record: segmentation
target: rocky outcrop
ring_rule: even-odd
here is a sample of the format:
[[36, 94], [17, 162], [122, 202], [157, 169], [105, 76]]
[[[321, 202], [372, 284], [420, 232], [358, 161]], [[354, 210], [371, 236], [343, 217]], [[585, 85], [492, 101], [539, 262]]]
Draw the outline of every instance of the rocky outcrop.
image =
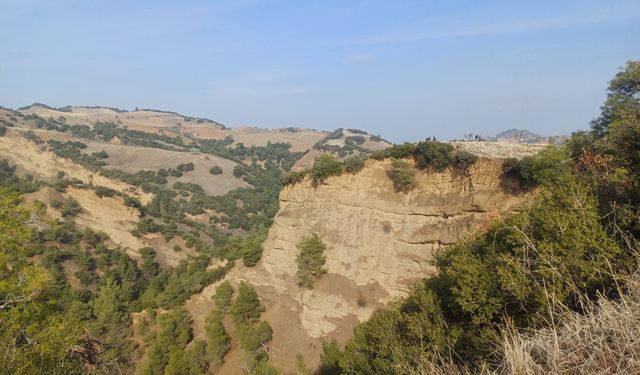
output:
[[[232, 278], [247, 280], [255, 286], [267, 308], [265, 316], [274, 327], [274, 339], [271, 345], [273, 358], [285, 369], [295, 369], [295, 355], [302, 355], [308, 365], [316, 365], [321, 348], [320, 339], [325, 337], [348, 338], [356, 324], [369, 318], [374, 311], [398, 297], [405, 295], [412, 283], [433, 273], [434, 269], [430, 263], [434, 253], [443, 247], [455, 243], [492, 218], [516, 210], [530, 195], [518, 191], [516, 182], [503, 179], [500, 160], [481, 159], [465, 174], [450, 169], [442, 173], [417, 171], [417, 188], [407, 193], [397, 193], [387, 175], [391, 162], [369, 160], [362, 172], [329, 178], [315, 189], [308, 180], [284, 189], [280, 197], [280, 209], [263, 245], [264, 253], [257, 267], [249, 269], [239, 267], [233, 271]], [[317, 234], [326, 244], [326, 273], [310, 291], [296, 285], [297, 242], [313, 233]]]

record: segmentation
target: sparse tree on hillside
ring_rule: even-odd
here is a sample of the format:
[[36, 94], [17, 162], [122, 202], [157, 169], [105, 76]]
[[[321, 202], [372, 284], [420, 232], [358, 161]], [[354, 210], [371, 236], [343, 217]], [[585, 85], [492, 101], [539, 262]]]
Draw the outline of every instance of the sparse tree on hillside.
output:
[[216, 165], [216, 166], [211, 167], [209, 170], [210, 174], [214, 175], [218, 175], [223, 173], [223, 171], [221, 167]]
[[297, 246], [300, 251], [297, 257], [298, 270], [296, 275], [297, 275], [299, 285], [304, 287], [311, 288], [314, 282], [322, 276], [327, 271], [322, 268], [326, 261], [324, 253], [326, 246], [316, 234], [312, 234], [311, 236], [303, 238]]
[[244, 282], [241, 282], [238, 291], [238, 295], [234, 304], [231, 308], [230, 311], [236, 322], [253, 322], [258, 320], [261, 313], [266, 309], [261, 305], [256, 292], [251, 286]]
[[232, 287], [228, 281], [223, 281], [216, 289], [215, 295], [213, 297], [214, 302], [218, 311], [225, 314], [227, 310], [231, 303], [234, 291]]
[[230, 338], [224, 327], [222, 320], [222, 313], [214, 308], [207, 317], [205, 323], [205, 328], [207, 340], [207, 357], [212, 367], [218, 367], [222, 362], [223, 357], [230, 347]]

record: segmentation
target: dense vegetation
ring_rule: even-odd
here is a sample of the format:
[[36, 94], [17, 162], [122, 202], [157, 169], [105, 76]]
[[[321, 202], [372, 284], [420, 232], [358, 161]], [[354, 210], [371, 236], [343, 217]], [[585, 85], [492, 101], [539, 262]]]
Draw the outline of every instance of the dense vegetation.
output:
[[[240, 258], [246, 266], [255, 266], [262, 255], [262, 245], [273, 217], [277, 211], [281, 177], [303, 154], [291, 152], [288, 144], [269, 143], [264, 147], [237, 145], [230, 147], [234, 140], [209, 141], [152, 135], [128, 130], [111, 123], [67, 126], [63, 118], [46, 120], [34, 115], [26, 118], [39, 128], [70, 133], [84, 141], [47, 141], [48, 148], [60, 157], [66, 158], [104, 176], [120, 180], [154, 194], [154, 199], [145, 206], [129, 195], [101, 186], [91, 186], [65, 176], [62, 171], [49, 185], [64, 194], [69, 186], [82, 189], [93, 188], [98, 197], [114, 197], [124, 200], [125, 205], [138, 209], [142, 217], [133, 233], [138, 236], [159, 232], [167, 242], [178, 235], [197, 252], [172, 268], [158, 264], [156, 250], [150, 247], [138, 249], [141, 258], [136, 264], [121, 249], [110, 246], [106, 235], [77, 228], [72, 220], [83, 211], [77, 202], [69, 198], [55, 199], [51, 204], [62, 216], [62, 221], [37, 223], [38, 230], [30, 228], [33, 221], [23, 220], [25, 231], [34, 233], [22, 244], [34, 259], [19, 258], [22, 263], [43, 270], [41, 286], [52, 290], [46, 297], [41, 289], [27, 299], [16, 299], [31, 307], [37, 299], [45, 308], [31, 326], [26, 315], [16, 322], [15, 330], [3, 326], [2, 333], [11, 362], [3, 363], [3, 370], [32, 373], [116, 373], [129, 372], [135, 363], [139, 363], [136, 371], [148, 374], [200, 374], [220, 365], [232, 339], [247, 353], [246, 368], [255, 373], [277, 373], [270, 362], [267, 347], [272, 335], [271, 326], [254, 314], [249, 318], [235, 319], [234, 338], [227, 332], [222, 320], [225, 314], [235, 314], [244, 305], [263, 310], [253, 289], [242, 283], [234, 301], [232, 287], [224, 282], [216, 295], [216, 309], [211, 311], [205, 322], [206, 340], [194, 340], [189, 314], [181, 307], [189, 297], [221, 278]], [[185, 151], [199, 151], [222, 156], [239, 162], [233, 172], [235, 177], [244, 179], [252, 187], [233, 190], [224, 196], [208, 196], [200, 185], [183, 182], [167, 183], [171, 177], [179, 178], [194, 171], [195, 163], [184, 163], [168, 169], [146, 170], [133, 173], [107, 168], [106, 160], [110, 156], [105, 152], [87, 153], [85, 141], [112, 141], [116, 136], [125, 144]], [[3, 160], [0, 165], [0, 185], [21, 194], [37, 191], [43, 185], [30, 176], [21, 180], [14, 175], [15, 168]], [[21, 135], [39, 145], [46, 144], [34, 131], [25, 131]], [[210, 214], [210, 222], [194, 221], [187, 215]], [[210, 268], [212, 258], [227, 259], [226, 266]], [[8, 305], [9, 313], [20, 316], [23, 312]], [[209, 172], [214, 175], [223, 172], [220, 167], [213, 167]], [[50, 323], [55, 331], [49, 332], [41, 328]], [[56, 341], [44, 337], [58, 334], [62, 336]], [[20, 269], [12, 265], [5, 268], [16, 273]], [[174, 245], [174, 251], [185, 251], [180, 245]], [[42, 352], [41, 360], [34, 354], [36, 350]], [[241, 229], [231, 235], [229, 229]]]
[[[383, 311], [375, 313], [369, 321], [356, 328], [354, 336], [339, 355], [339, 369], [332, 373], [360, 374], [377, 373], [394, 374], [419, 373], [448, 357], [454, 364], [479, 371], [500, 362], [500, 352], [496, 351], [505, 322], [515, 329], [540, 329], [550, 324], [549, 318], [565, 307], [580, 314], [585, 309], [584, 298], [618, 298], [622, 282], [613, 276], [635, 271], [637, 267], [637, 241], [639, 232], [640, 182], [640, 62], [632, 62], [611, 81], [608, 97], [600, 117], [594, 121], [591, 132], [575, 133], [565, 147], [551, 148], [531, 158], [505, 162], [505, 172], [522, 179], [523, 183], [539, 187], [536, 197], [527, 209], [509, 218], [495, 221], [486, 231], [441, 252], [435, 258], [438, 275], [415, 285], [409, 296]], [[444, 147], [424, 143], [419, 152], [429, 151], [430, 157], [416, 158], [417, 163], [440, 170], [449, 162]], [[326, 346], [322, 364], [335, 364], [336, 351]]]

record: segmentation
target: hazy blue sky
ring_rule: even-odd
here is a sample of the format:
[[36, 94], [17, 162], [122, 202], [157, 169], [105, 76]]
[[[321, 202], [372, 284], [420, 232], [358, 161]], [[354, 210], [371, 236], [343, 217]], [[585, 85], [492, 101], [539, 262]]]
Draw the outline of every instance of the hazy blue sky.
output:
[[231, 126], [244, 124], [265, 127], [297, 126], [322, 129], [361, 128], [398, 142], [434, 135], [441, 139], [461, 136], [468, 132], [491, 134], [512, 127], [525, 128], [544, 134], [560, 134], [587, 127], [605, 96], [606, 83], [627, 60], [640, 58], [640, 1], [489, 1], [455, 0], [431, 1], [241, 1], [66, 1], [0, 0], [0, 105], [14, 108], [38, 101], [53, 105], [101, 105], [125, 108], [148, 107], [207, 117]]

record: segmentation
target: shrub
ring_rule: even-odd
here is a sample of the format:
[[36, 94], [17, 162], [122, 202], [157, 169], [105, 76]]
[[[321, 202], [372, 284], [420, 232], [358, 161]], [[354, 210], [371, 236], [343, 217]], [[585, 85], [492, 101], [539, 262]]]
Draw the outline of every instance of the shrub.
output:
[[540, 184], [556, 183], [560, 179], [567, 175], [568, 169], [571, 168], [569, 161], [569, 156], [566, 150], [551, 146], [534, 156], [528, 156], [518, 160], [514, 158], [510, 158], [505, 160], [502, 165], [503, 173], [507, 176], [518, 179], [521, 184], [526, 187], [531, 187]]
[[187, 162], [189, 163], [180, 164], [176, 169], [182, 172], [189, 172], [194, 170], [194, 163], [192, 162]]
[[384, 150], [383, 150], [385, 157], [395, 158], [400, 159], [407, 158], [414, 155], [416, 151], [416, 145], [408, 142], [400, 145], [394, 145]]
[[303, 181], [308, 172], [306, 171], [294, 171], [289, 173], [282, 177], [282, 181], [283, 185], [287, 185], [299, 183], [299, 182]]
[[243, 176], [245, 173], [244, 169], [242, 165], [236, 165], [233, 170], [233, 173], [234, 177], [238, 178]]
[[109, 157], [110, 156], [106, 153], [107, 152], [103, 150], [99, 152], [93, 152], [91, 155], [96, 158], [101, 159], [105, 159]]
[[210, 174], [214, 175], [218, 175], [223, 173], [223, 171], [221, 167], [216, 165], [216, 166], [211, 167], [209, 170]]
[[167, 172], [172, 176], [174, 177], [178, 177], [178, 178], [183, 176], [183, 174], [181, 170], [177, 169], [170, 168]]
[[5, 126], [1, 125], [0, 126], [0, 137], [4, 137], [6, 133], [7, 129]]
[[346, 137], [346, 141], [352, 142], [358, 145], [362, 145], [366, 140], [365, 137], [359, 135], [357, 136], [350, 136]]
[[156, 223], [154, 219], [150, 217], [144, 217], [137, 223], [137, 227], [136, 228], [138, 232], [142, 234], [149, 233], [153, 233], [157, 232], [161, 229], [160, 225]]
[[96, 196], [101, 197], [99, 198], [106, 197], [111, 197], [115, 195], [116, 193], [116, 191], [107, 187], [99, 186], [95, 188], [95, 192]]
[[60, 210], [61, 216], [64, 217], [75, 216], [83, 211], [81, 207], [77, 201], [72, 198], [60, 200], [54, 200], [51, 202], [51, 206], [56, 209]]
[[130, 207], [141, 209], [143, 206], [139, 199], [129, 196], [125, 196], [124, 198], [124, 202], [123, 202], [125, 206]]
[[322, 345], [323, 351], [320, 356], [320, 362], [319, 375], [339, 375], [343, 373], [339, 365], [339, 363], [342, 357], [342, 353], [337, 342], [334, 338], [331, 342], [323, 341]]
[[452, 165], [455, 160], [454, 153], [454, 149], [452, 145], [446, 143], [442, 143], [434, 141], [424, 141], [418, 143], [415, 148], [414, 157], [415, 158], [417, 167], [421, 169], [432, 168], [440, 172], [444, 171], [448, 166]]
[[454, 163], [456, 167], [464, 171], [467, 171], [469, 167], [470, 167], [478, 160], [477, 156], [467, 151], [463, 150], [457, 150], [455, 154], [455, 158]]
[[576, 314], [567, 309], [554, 318], [554, 326], [525, 333], [508, 328], [503, 331], [503, 349], [501, 367], [514, 373], [538, 375], [547, 374], [602, 374], [607, 373], [630, 374], [640, 373], [640, 345], [636, 332], [640, 331], [640, 281], [636, 273], [628, 281], [626, 291], [619, 301], [600, 299], [596, 302], [585, 297], [586, 314]]
[[343, 165], [330, 154], [323, 154], [316, 160], [311, 170], [311, 174], [313, 185], [316, 186], [330, 176], [339, 175], [343, 172]]
[[322, 268], [326, 260], [324, 253], [326, 246], [315, 233], [310, 236], [303, 238], [297, 245], [297, 247], [300, 251], [297, 257], [298, 270], [296, 274], [300, 286], [311, 288], [314, 282], [322, 276], [327, 271]]
[[178, 190], [187, 191], [193, 193], [198, 193], [203, 194], [204, 190], [200, 185], [192, 183], [183, 183], [178, 181], [173, 185], [173, 189]]
[[415, 171], [410, 164], [406, 161], [398, 159], [392, 159], [392, 168], [388, 171], [388, 175], [392, 181], [394, 187], [396, 191], [402, 192], [406, 192], [412, 190], [416, 186]]
[[364, 168], [364, 161], [361, 157], [355, 156], [350, 156], [344, 160], [344, 168], [346, 172], [355, 174]]

